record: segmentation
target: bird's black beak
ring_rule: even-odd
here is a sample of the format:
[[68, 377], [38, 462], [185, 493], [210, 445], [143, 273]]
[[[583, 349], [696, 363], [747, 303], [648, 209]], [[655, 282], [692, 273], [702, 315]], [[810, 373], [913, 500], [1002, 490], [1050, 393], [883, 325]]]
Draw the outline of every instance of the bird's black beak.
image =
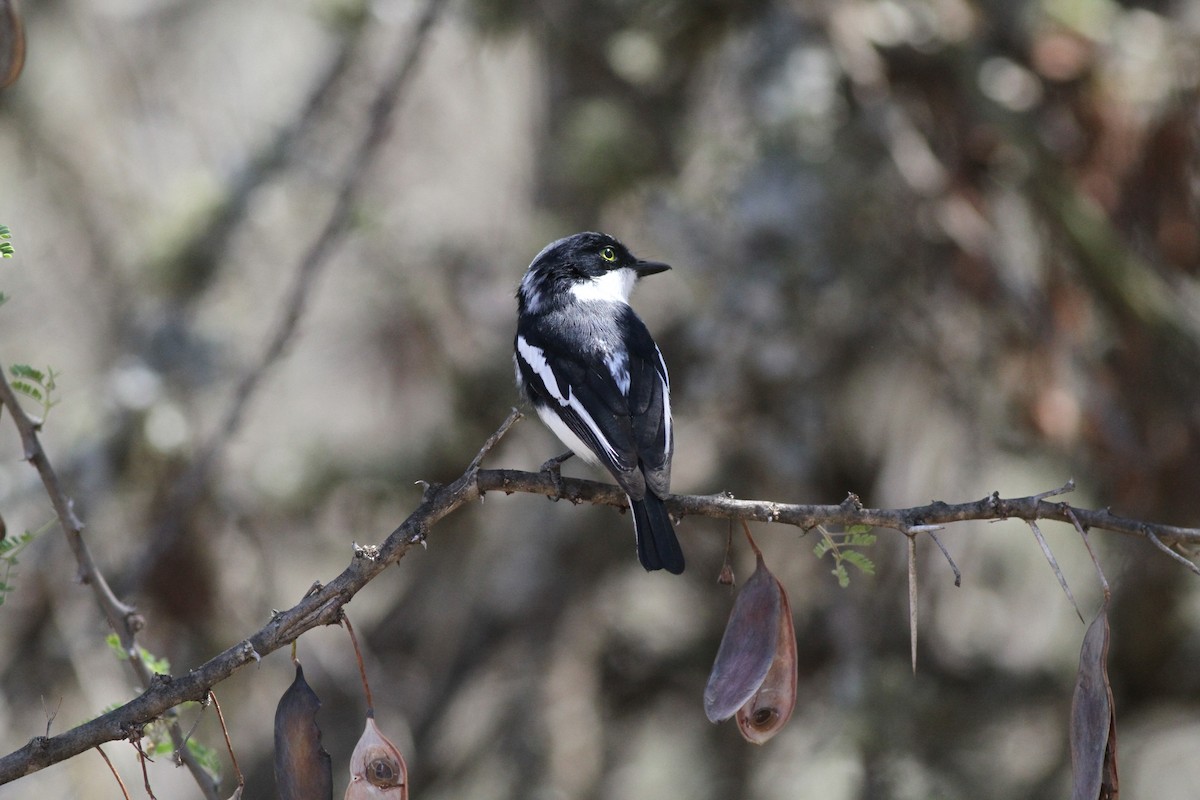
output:
[[661, 262], [645, 261], [640, 260], [635, 263], [634, 268], [639, 278], [663, 272], [672, 268], [669, 265]]

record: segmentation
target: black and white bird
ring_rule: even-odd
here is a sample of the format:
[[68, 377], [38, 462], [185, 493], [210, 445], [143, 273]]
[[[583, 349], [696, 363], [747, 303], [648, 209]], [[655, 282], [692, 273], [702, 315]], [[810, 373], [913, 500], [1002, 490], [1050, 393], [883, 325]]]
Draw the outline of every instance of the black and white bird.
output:
[[545, 423], [578, 457], [607, 469], [627, 494], [634, 521], [638, 556], [646, 570], [664, 569], [676, 575], [684, 570], [684, 558], [663, 498], [668, 496], [673, 445], [669, 379], [663, 358], [649, 331], [627, 302], [637, 279], [670, 269], [666, 264], [636, 259], [620, 241], [601, 233], [583, 232], [550, 243], [534, 258], [517, 291], [518, 319], [514, 357], [517, 385]]

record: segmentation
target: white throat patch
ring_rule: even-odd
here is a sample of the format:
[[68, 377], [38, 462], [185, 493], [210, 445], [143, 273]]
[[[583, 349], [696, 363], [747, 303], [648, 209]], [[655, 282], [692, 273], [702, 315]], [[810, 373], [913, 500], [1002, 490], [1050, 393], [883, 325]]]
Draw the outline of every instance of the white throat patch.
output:
[[633, 269], [625, 267], [610, 271], [598, 277], [571, 285], [570, 291], [577, 300], [584, 301], [602, 301], [622, 303], [627, 304], [633, 287], [637, 279], [637, 274]]

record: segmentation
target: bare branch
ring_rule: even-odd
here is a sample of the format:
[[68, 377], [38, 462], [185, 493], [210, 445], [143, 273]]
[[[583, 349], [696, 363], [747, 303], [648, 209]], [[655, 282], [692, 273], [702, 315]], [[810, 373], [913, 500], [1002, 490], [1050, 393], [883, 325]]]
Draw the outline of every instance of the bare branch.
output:
[[[667, 500], [668, 509], [677, 520], [687, 516], [781, 523], [807, 531], [819, 525], [861, 525], [910, 532], [923, 526], [942, 526], [961, 521], [1050, 520], [1073, 524], [1073, 517], [1087, 527], [1143, 538], [1153, 534], [1164, 541], [1200, 545], [1200, 528], [1187, 528], [1141, 521], [1115, 515], [1108, 509], [1092, 510], [1044, 501], [1044, 495], [1005, 499], [994, 493], [978, 501], [950, 505], [939, 500], [924, 506], [899, 509], [872, 509], [853, 501], [836, 504], [790, 504], [771, 501], [738, 499], [725, 493], [710, 495], [672, 495]], [[582, 479], [563, 477], [556, 483], [543, 473], [499, 469], [479, 471], [479, 490], [530, 493], [573, 502], [624, 508], [628, 505], [623, 491], [618, 486]]]
[[[429, 484], [417, 509], [377, 547], [358, 548], [346, 569], [327, 584], [314, 586], [293, 608], [277, 613], [265, 627], [186, 674], [178, 676], [159, 675], [139, 697], [108, 713], [54, 737], [36, 737], [21, 749], [0, 758], [0, 785], [66, 759], [105, 742], [121, 739], [185, 701], [205, 699], [211, 688], [245, 665], [294, 642], [302, 634], [318, 626], [339, 623], [343, 606], [364, 586], [422, 542], [440, 520], [489, 492], [525, 493], [623, 509], [628, 505], [623, 491], [616, 485], [540, 473], [501, 469], [479, 469], [477, 458], [459, 478], [447, 485]], [[914, 528], [970, 520], [1054, 520], [1148, 538], [1152, 536], [1176, 542], [1200, 543], [1200, 530], [1153, 524], [1115, 516], [1108, 510], [1078, 509], [1044, 500], [1045, 495], [1002, 500], [996, 493], [977, 501], [953, 505], [940, 502], [908, 509], [869, 509], [852, 496], [837, 505], [806, 505], [738, 499], [725, 494], [671, 496], [666, 503], [674, 517], [699, 516], [721, 519], [783, 523], [806, 530], [822, 525], [867, 525], [911, 532]], [[512, 414], [487, 444], [492, 445], [515, 420]]]
[[[25, 413], [0, 367], [0, 404], [7, 406], [20, 436], [24, 457], [37, 472], [78, 565], [81, 581], [91, 588], [98, 604], [113, 630], [117, 632], [124, 650], [133, 650], [134, 635], [142, 624], [134, 608], [120, 601], [113, 592], [97, 568], [86, 541], [82, 536], [83, 524], [73, 511], [73, 501], [66, 493], [57, 474], [40, 443], [37, 424]], [[147, 680], [150, 674], [136, 652], [130, 652], [130, 661], [141, 679], [144, 673]]]

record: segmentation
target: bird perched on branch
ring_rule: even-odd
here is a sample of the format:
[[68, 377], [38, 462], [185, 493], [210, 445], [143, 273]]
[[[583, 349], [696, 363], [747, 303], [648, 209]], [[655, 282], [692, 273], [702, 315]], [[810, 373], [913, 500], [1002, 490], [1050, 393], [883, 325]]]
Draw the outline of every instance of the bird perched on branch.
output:
[[669, 270], [668, 264], [637, 259], [620, 241], [603, 233], [583, 232], [550, 243], [534, 258], [517, 289], [518, 319], [514, 357], [517, 385], [545, 423], [578, 457], [608, 470], [627, 494], [634, 521], [638, 558], [647, 570], [665, 569], [678, 575], [684, 568], [684, 558], [663, 498], [668, 495], [673, 441], [668, 375], [663, 357], [646, 327], [627, 302], [637, 279]]

